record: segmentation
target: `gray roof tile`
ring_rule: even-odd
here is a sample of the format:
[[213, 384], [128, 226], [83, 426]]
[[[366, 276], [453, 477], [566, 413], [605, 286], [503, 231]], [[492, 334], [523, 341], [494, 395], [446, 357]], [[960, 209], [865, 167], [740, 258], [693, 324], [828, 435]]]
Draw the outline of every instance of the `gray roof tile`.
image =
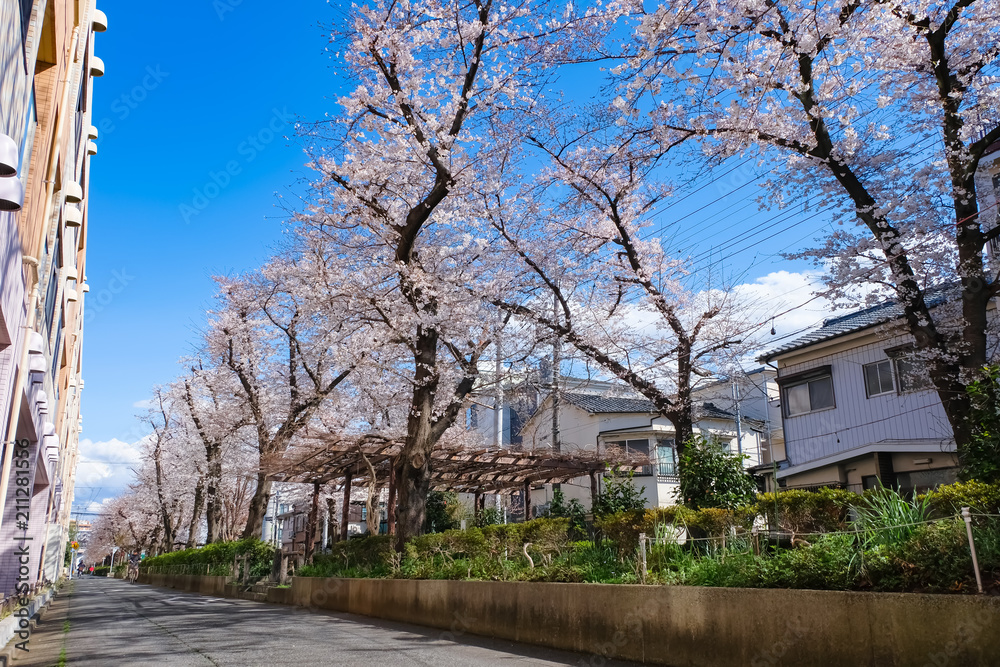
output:
[[[903, 308], [896, 300], [888, 300], [879, 304], [838, 317], [826, 319], [820, 327], [791, 342], [773, 349], [758, 359], [762, 361], [769, 361], [780, 355], [844, 335], [886, 323], [903, 317]], [[953, 296], [952, 292], [957, 286], [950, 284], [938, 287], [928, 288], [925, 293], [928, 306], [933, 307], [939, 305], [949, 296]]]

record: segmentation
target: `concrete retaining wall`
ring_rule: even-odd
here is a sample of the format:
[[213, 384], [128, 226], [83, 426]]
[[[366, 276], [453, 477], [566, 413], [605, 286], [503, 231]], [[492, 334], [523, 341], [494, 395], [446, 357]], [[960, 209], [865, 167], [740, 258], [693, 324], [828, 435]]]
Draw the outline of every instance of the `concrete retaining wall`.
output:
[[[537, 583], [295, 578], [290, 589], [270, 589], [267, 601], [363, 615], [439, 628], [446, 639], [469, 633], [590, 654], [584, 664], [601, 665], [603, 656], [683, 667], [751, 666], [898, 667], [993, 667], [1000, 664], [1000, 598], [955, 595], [884, 594], [848, 592]], [[236, 587], [184, 580], [183, 589], [224, 596]], [[154, 579], [165, 575], [150, 575], [148, 583], [163, 585]], [[226, 579], [218, 577], [190, 577], [194, 579]]]
[[232, 579], [231, 577], [221, 576], [187, 575], [175, 575], [140, 573], [139, 582], [161, 587], [170, 588], [212, 596], [224, 596], [226, 586]]

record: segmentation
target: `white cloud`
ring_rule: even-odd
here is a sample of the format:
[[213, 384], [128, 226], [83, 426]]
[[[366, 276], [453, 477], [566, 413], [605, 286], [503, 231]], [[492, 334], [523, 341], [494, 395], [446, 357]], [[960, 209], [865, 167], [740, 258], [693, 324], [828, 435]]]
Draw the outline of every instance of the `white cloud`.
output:
[[138, 467], [141, 457], [141, 453], [137, 443], [130, 444], [117, 439], [95, 442], [84, 438], [79, 445], [79, 460], [75, 477], [75, 499], [93, 504], [120, 495], [135, 478], [133, 469]]
[[753, 282], [739, 285], [734, 288], [736, 292], [749, 306], [758, 321], [768, 323], [763, 329], [762, 343], [768, 344], [771, 320], [776, 332], [775, 339], [816, 326], [832, 315], [832, 306], [827, 299], [814, 295], [823, 288], [819, 273], [807, 272], [790, 272], [782, 270], [759, 277]]
[[153, 399], [142, 399], [144, 400], [135, 401], [131, 406], [138, 409], [150, 409], [153, 405]]

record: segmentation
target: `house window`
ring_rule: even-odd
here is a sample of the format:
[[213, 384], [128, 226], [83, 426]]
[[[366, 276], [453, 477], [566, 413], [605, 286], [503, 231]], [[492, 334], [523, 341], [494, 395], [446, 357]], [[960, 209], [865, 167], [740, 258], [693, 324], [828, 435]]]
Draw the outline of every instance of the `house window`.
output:
[[910, 358], [904, 357], [899, 357], [895, 359], [896, 373], [899, 380], [899, 394], [913, 392], [929, 388], [931, 384], [926, 372], [926, 367]]
[[659, 441], [656, 448], [657, 468], [657, 472], [659, 476], [677, 476], [677, 467], [676, 452], [673, 439]]
[[898, 387], [898, 392], [902, 394], [931, 388], [932, 384], [928, 376], [926, 364], [916, 358], [914, 345], [905, 345], [885, 350], [887, 355], [894, 363]]
[[874, 396], [890, 393], [894, 391], [892, 365], [890, 360], [885, 360], [874, 363], [863, 365], [863, 372], [867, 396], [870, 398]]
[[793, 384], [786, 385], [784, 392], [785, 396], [785, 416], [793, 416], [835, 407], [834, 391], [831, 375], [827, 374]]
[[[636, 439], [631, 440], [606, 442], [607, 445], [621, 448], [626, 454], [645, 457], [649, 457], [650, 454], [649, 439]], [[636, 474], [640, 476], [653, 474], [653, 470], [652, 466], [644, 466]]]

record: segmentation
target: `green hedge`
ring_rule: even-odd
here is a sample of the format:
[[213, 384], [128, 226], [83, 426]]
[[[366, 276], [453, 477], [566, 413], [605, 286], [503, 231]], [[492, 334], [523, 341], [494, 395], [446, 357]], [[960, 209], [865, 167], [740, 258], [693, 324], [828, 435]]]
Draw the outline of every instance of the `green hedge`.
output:
[[396, 553], [390, 536], [374, 536], [354, 539], [335, 544], [329, 553], [315, 555], [313, 564], [299, 569], [299, 576], [339, 576], [461, 579], [472, 578], [500, 580], [527, 579], [538, 580], [583, 581], [587, 574], [582, 570], [571, 572], [564, 556], [574, 550], [569, 538], [570, 520], [566, 518], [540, 518], [525, 523], [493, 525], [421, 535], [408, 542], [403, 553]]
[[234, 558], [249, 555], [250, 575], [254, 577], [264, 577], [270, 575], [274, 554], [274, 547], [257, 539], [250, 538], [237, 541], [212, 543], [203, 547], [172, 552], [145, 559], [139, 566], [143, 569], [155, 568], [163, 572], [178, 571], [188, 571], [192, 573], [227, 576], [231, 574]]
[[1000, 484], [990, 484], [974, 481], [968, 481], [939, 487], [920, 496], [920, 500], [926, 499], [929, 503], [932, 516], [940, 518], [959, 514], [962, 507], [970, 507], [974, 512], [992, 514], [1000, 514]]

